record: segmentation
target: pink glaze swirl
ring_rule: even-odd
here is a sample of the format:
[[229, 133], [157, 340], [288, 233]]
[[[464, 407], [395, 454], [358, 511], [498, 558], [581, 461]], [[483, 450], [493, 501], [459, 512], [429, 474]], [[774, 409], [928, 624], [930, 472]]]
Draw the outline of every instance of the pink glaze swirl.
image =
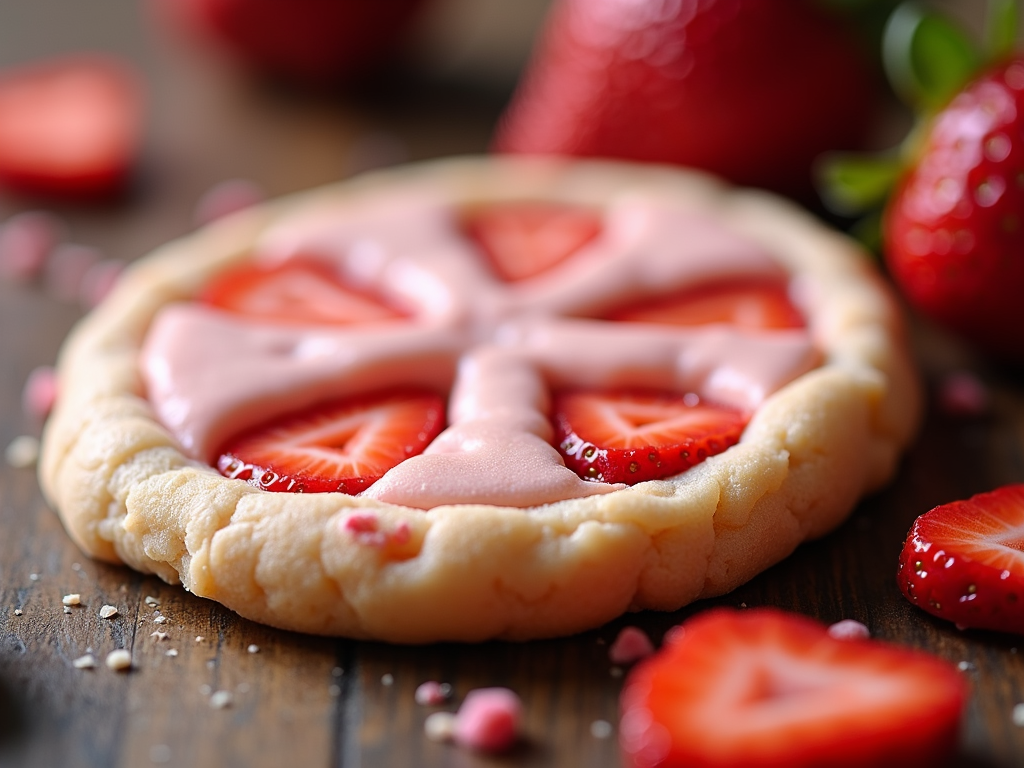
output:
[[623, 486], [584, 481], [564, 465], [552, 442], [548, 388], [561, 386], [652, 387], [694, 392], [707, 399], [752, 411], [771, 393], [819, 363], [819, 355], [806, 330], [751, 332], [723, 326], [687, 329], [589, 319], [610, 308], [645, 296], [732, 277], [786, 277], [765, 249], [728, 231], [709, 216], [697, 216], [656, 200], [627, 196], [607, 206], [602, 234], [564, 262], [538, 277], [509, 285], [498, 280], [459, 228], [455, 206], [413, 196], [288, 220], [268, 232], [255, 250], [267, 262], [314, 257], [329, 263], [343, 279], [411, 309], [413, 319], [358, 327], [276, 326], [194, 304], [171, 304], [158, 314], [144, 343], [141, 365], [149, 396], [158, 416], [193, 458], [209, 462], [225, 439], [246, 428], [317, 401], [408, 383], [451, 392], [448, 428], [421, 454], [392, 469], [360, 495], [423, 509], [451, 503], [480, 503], [525, 507], [614, 491]]

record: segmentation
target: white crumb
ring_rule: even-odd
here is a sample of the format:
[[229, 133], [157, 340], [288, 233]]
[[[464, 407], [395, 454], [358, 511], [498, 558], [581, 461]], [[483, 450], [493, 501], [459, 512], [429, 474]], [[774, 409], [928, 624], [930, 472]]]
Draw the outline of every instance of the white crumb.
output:
[[210, 706], [215, 709], [223, 709], [231, 706], [234, 701], [234, 696], [230, 691], [222, 690], [218, 690], [211, 695], [210, 700]]
[[201, 636], [196, 636], [195, 641], [195, 642], [200, 643], [202, 643], [205, 639], [204, 637], [200, 635]]
[[66, 614], [71, 614], [72, 611], [70, 606], [65, 605], [64, 607], [63, 605], [63, 613]]
[[64, 606], [76, 606], [81, 604], [81, 596], [77, 593], [63, 595], [62, 602]]
[[168, 619], [164, 616], [162, 615], [158, 615], [152, 620], [157, 624], [161, 624], [165, 623]]
[[14, 615], [17, 616], [22, 616], [23, 614], [23, 610], [19, 608], [14, 610]]
[[100, 610], [99, 613], [100, 618], [107, 619], [112, 618], [118, 615], [118, 610], [116, 606], [110, 605], [103, 605]]
[[251, 654], [258, 653], [260, 649], [258, 645], [254, 644], [250, 644], [247, 648], [247, 652]]
[[160, 601], [156, 598], [152, 596], [146, 596], [144, 599], [145, 604], [149, 606], [156, 606], [160, 605]]
[[590, 728], [591, 735], [595, 738], [600, 739], [607, 739], [612, 735], [613, 727], [608, 721], [602, 720], [596, 720], [591, 723]]
[[444, 742], [453, 740], [456, 724], [456, 717], [452, 712], [441, 712], [431, 713], [424, 721], [424, 732], [428, 739], [437, 742]]
[[178, 651], [175, 649], [168, 649], [165, 653], [166, 656], [171, 657], [175, 657], [178, 655]]
[[154, 637], [157, 642], [164, 640], [168, 637], [168, 633], [163, 632], [159, 631], [155, 631], [151, 633], [150, 637]]
[[19, 469], [28, 469], [37, 463], [40, 450], [40, 442], [38, 438], [28, 435], [22, 435], [14, 438], [5, 450], [5, 460], [11, 467]]
[[94, 669], [96, 666], [96, 659], [90, 652], [73, 660], [72, 664], [77, 669]]
[[109, 669], [117, 671], [124, 671], [130, 669], [132, 665], [131, 653], [125, 649], [119, 649], [109, 652], [105, 660], [105, 664]]
[[32, 581], [37, 581], [40, 577], [38, 573], [30, 573], [29, 578]]

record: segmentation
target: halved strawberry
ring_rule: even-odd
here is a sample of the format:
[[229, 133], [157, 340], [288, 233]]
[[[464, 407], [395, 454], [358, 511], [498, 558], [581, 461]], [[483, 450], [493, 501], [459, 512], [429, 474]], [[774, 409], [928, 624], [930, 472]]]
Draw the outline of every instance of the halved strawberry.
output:
[[125, 185], [137, 155], [141, 129], [141, 99], [138, 79], [128, 65], [110, 57], [91, 56], [52, 60], [0, 75], [0, 184], [19, 192], [49, 196], [100, 197], [120, 192]]
[[802, 768], [819, 765], [838, 768], [930, 766], [947, 762], [955, 752], [959, 721], [968, 690], [964, 680], [954, 667], [929, 655], [868, 640], [830, 638], [824, 626], [804, 617], [768, 609], [741, 611], [718, 609], [698, 615], [670, 634], [659, 653], [635, 667], [627, 679], [621, 698], [620, 744], [631, 768], [664, 768], [712, 766], [716, 768]]
[[722, 323], [749, 329], [777, 329], [800, 328], [805, 326], [804, 318], [789, 299], [785, 283], [777, 281], [736, 280], [715, 283], [688, 289], [655, 299], [650, 299], [615, 310], [607, 315], [608, 320], [688, 326]]
[[512, 282], [532, 277], [553, 267], [573, 254], [596, 237], [601, 232], [601, 219], [595, 211], [579, 206], [550, 203], [528, 202], [516, 202], [475, 206], [465, 212], [462, 223], [465, 233], [479, 245], [497, 273], [503, 280]]
[[695, 394], [647, 391], [568, 390], [557, 394], [554, 401], [554, 423], [558, 447], [566, 465], [584, 479], [603, 482], [632, 484], [677, 474], [713, 455], [720, 453], [737, 443], [748, 420], [747, 415], [735, 409], [701, 402]]
[[965, 626], [1024, 634], [1024, 484], [1006, 486], [962, 500], [938, 506], [917, 518], [909, 533], [900, 556], [898, 578], [900, 589], [909, 600], [929, 613]]
[[220, 275], [208, 284], [199, 299], [205, 303], [237, 313], [278, 322], [298, 323], [347, 324], [391, 320], [404, 316], [395, 309], [372, 297], [346, 286], [327, 267], [311, 261], [295, 261], [273, 266], [251, 264], [236, 268]]
[[244, 480], [257, 487], [272, 491], [316, 493], [337, 491], [351, 495], [362, 491], [399, 463], [421, 452], [444, 427], [445, 401], [436, 393], [414, 389], [406, 389], [340, 400], [314, 406], [249, 430], [229, 441], [221, 451], [217, 464], [218, 470], [227, 477]]

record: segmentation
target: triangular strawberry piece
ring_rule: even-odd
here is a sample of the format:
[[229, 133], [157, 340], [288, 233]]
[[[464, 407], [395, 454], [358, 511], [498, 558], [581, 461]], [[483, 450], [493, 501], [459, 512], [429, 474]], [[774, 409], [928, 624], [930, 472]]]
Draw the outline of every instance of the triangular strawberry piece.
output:
[[467, 235], [478, 244], [501, 279], [512, 282], [534, 277], [560, 264], [598, 236], [601, 230], [601, 221], [597, 213], [584, 207], [546, 203], [518, 202], [477, 206], [466, 212], [463, 219], [463, 227]]
[[248, 265], [230, 270], [209, 283], [200, 298], [204, 303], [251, 317], [285, 323], [350, 324], [386, 321], [403, 317], [401, 313], [376, 298], [346, 286], [326, 267], [311, 261], [293, 261], [274, 266]]
[[616, 309], [606, 315], [606, 319], [627, 322], [639, 322], [681, 326], [696, 326], [712, 324], [727, 324], [746, 329], [781, 329], [805, 327], [804, 319], [788, 297], [786, 284], [776, 281], [732, 280], [696, 287]]
[[433, 440], [444, 426], [444, 400], [436, 394], [417, 390], [403, 390], [341, 400], [312, 407], [249, 430], [229, 441], [220, 452], [217, 467], [227, 477], [244, 480], [265, 490], [312, 493], [331, 492], [354, 494], [368, 487], [390, 469], [411, 456], [418, 454]]
[[567, 390], [556, 394], [554, 405], [554, 423], [558, 446], [566, 465], [586, 480], [631, 484], [675, 475], [737, 443], [749, 417], [736, 409], [703, 402], [693, 393]]
[[956, 749], [959, 720], [968, 694], [963, 675], [949, 664], [928, 655], [872, 641], [830, 637], [825, 627], [801, 616], [765, 609], [742, 611], [719, 609], [698, 615], [670, 633], [661, 651], [634, 669], [624, 685], [621, 706], [620, 742], [629, 768], [712, 766], [719, 768], [786, 768], [944, 765]]
[[19, 192], [55, 196], [86, 197], [106, 196], [121, 191], [134, 164], [141, 132], [141, 99], [138, 79], [127, 65], [109, 57], [92, 56], [52, 60], [0, 75], [0, 183]]

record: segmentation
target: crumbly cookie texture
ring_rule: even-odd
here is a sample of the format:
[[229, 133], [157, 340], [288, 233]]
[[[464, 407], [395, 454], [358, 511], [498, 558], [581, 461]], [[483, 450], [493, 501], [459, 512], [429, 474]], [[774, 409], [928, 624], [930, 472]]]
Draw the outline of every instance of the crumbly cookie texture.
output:
[[[707, 178], [674, 170], [616, 164], [467, 158], [435, 162], [375, 174], [252, 209], [161, 248], [132, 267], [111, 296], [73, 331], [59, 358], [60, 399], [45, 431], [40, 470], [41, 486], [78, 546], [99, 559], [124, 563], [222, 603], [248, 618], [291, 630], [411, 643], [445, 640], [523, 639], [569, 634], [599, 625], [631, 609], [673, 610], [695, 600], [728, 592], [791, 553], [802, 541], [824, 535], [842, 522], [861, 497], [888, 482], [919, 421], [919, 393], [897, 309], [877, 275], [855, 245], [786, 203], [759, 192], [730, 190]], [[478, 505], [451, 505], [419, 510], [347, 495], [266, 493], [188, 458], [151, 412], [138, 369], [140, 347], [155, 313], [169, 302], [193, 298], [214, 273], [245, 259], [261, 236], [281, 221], [401, 189], [427, 187], [442, 200], [469, 201], [535, 198], [595, 204], [630, 189], [681, 201], [761, 244], [802, 283], [810, 330], [824, 357], [823, 364], [770, 396], [755, 413], [739, 444], [672, 479], [647, 482], [620, 491], [525, 509]]]

